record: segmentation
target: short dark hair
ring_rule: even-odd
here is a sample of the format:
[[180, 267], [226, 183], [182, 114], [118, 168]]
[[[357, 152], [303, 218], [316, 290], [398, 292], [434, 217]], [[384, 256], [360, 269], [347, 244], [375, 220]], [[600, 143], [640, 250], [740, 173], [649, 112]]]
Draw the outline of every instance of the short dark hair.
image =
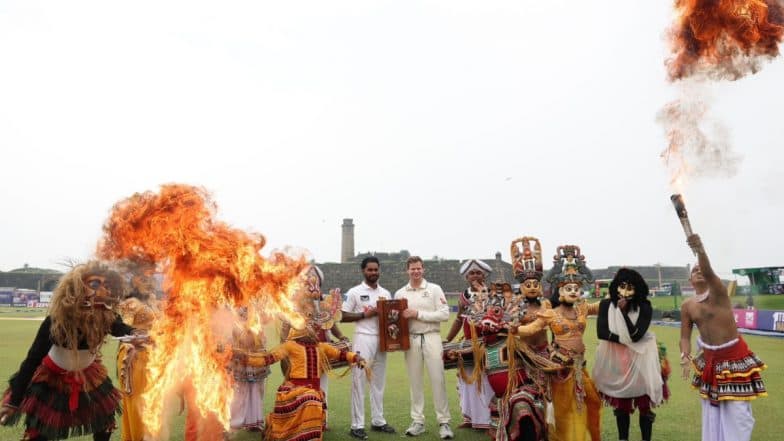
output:
[[424, 267], [424, 263], [422, 258], [418, 256], [412, 256], [407, 259], [406, 264], [406, 269], [408, 269], [412, 263], [419, 263], [423, 265]]
[[364, 270], [369, 263], [376, 263], [380, 268], [380, 263], [378, 258], [374, 256], [369, 256], [364, 258], [361, 262], [361, 269]]

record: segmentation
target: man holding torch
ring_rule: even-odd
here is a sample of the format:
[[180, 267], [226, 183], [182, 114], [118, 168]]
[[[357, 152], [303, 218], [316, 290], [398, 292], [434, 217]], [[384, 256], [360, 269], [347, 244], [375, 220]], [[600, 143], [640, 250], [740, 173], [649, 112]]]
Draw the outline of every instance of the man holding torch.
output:
[[[687, 242], [699, 260], [691, 272], [690, 280], [696, 292], [695, 296], [685, 301], [681, 308], [681, 319], [680, 362], [684, 378], [688, 378], [690, 367], [695, 370], [691, 385], [698, 390], [702, 399], [702, 441], [750, 441], [754, 422], [750, 401], [758, 397], [768, 395], [759, 373], [767, 367], [748, 347], [742, 337], [738, 333], [726, 287], [712, 268], [700, 237], [692, 233], [683, 203], [679, 195], [674, 195], [672, 199], [687, 236]], [[695, 323], [699, 332], [697, 339], [698, 351], [697, 356], [691, 357], [691, 339], [692, 329]]]

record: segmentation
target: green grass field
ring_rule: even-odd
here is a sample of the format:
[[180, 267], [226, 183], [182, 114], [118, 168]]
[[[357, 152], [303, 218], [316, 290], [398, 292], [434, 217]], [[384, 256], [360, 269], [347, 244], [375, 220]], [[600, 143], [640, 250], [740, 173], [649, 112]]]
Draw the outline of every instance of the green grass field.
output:
[[[784, 295], [753, 295], [754, 305], [757, 309], [778, 310], [784, 310]], [[654, 309], [667, 310], [679, 309], [685, 297], [679, 296], [660, 296], [658, 297], [648, 297]], [[732, 304], [740, 303], [744, 308], [746, 305], [746, 296], [737, 296], [732, 298]]]
[[[672, 394], [670, 401], [656, 411], [657, 419], [654, 428], [654, 439], [684, 441], [699, 440], [701, 423], [699, 398], [677, 374], [678, 328], [656, 327], [652, 329], [669, 350], [669, 357], [675, 371], [669, 383]], [[757, 400], [753, 404], [756, 426], [752, 439], [756, 441], [776, 441], [783, 438], [776, 422], [778, 411], [784, 404], [782, 366], [784, 362], [784, 339], [749, 336], [745, 338], [750, 346], [768, 365], [768, 369], [763, 375], [771, 396]], [[389, 423], [398, 429], [398, 435], [386, 435], [368, 431], [371, 440], [394, 439], [404, 437], [402, 433], [410, 422], [409, 412], [408, 382], [402, 352], [388, 355], [387, 386], [385, 398], [385, 415]], [[38, 321], [20, 320], [0, 320], [0, 378], [3, 382], [17, 369], [25, 354], [39, 325]], [[338, 440], [349, 439], [347, 432], [350, 425], [350, 378], [331, 378], [329, 389], [330, 423], [331, 430], [325, 434], [325, 440]], [[461, 418], [456, 390], [456, 372], [447, 370], [447, 387], [456, 439], [463, 440], [487, 440], [486, 435], [466, 429], [455, 429]], [[438, 439], [436, 426], [428, 384], [426, 383], [426, 401], [427, 433], [418, 439]], [[604, 407], [602, 426], [603, 440], [618, 439], [612, 411]], [[275, 389], [281, 382], [280, 370], [276, 367], [268, 380], [264, 409], [271, 409]], [[116, 345], [110, 342], [104, 346], [104, 360], [110, 372], [114, 372]], [[0, 427], [0, 441], [20, 439], [21, 427]], [[589, 364], [596, 344], [595, 331], [591, 320], [586, 336]], [[172, 423], [172, 440], [182, 440], [183, 417], [178, 417]], [[260, 434], [240, 432], [232, 437], [236, 441], [261, 440]], [[640, 441], [636, 416], [632, 420], [631, 440]], [[343, 325], [344, 332], [351, 336], [352, 326]], [[367, 405], [366, 420], [369, 424], [369, 405]], [[85, 441], [90, 437], [73, 438]], [[116, 433], [112, 440], [120, 440]], [[12, 318], [3, 313], [0, 317]], [[446, 333], [446, 325], [441, 330]]]

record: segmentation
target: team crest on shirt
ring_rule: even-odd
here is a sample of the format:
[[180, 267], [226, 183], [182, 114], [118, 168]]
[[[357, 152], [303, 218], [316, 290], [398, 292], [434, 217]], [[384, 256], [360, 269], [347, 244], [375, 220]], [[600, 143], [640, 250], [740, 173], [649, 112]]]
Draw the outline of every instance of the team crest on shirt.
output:
[[369, 295], [360, 295], [360, 300], [363, 301], [369, 301]]

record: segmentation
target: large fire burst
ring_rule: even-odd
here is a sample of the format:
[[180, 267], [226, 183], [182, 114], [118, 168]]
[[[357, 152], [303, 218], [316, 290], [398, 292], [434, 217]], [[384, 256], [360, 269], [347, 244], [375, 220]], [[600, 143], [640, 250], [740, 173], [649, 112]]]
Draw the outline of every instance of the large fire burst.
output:
[[684, 180], [692, 176], [733, 176], [741, 156], [732, 151], [728, 130], [720, 123], [714, 122], [712, 127], [705, 127], [705, 117], [708, 113], [708, 100], [698, 83], [707, 80], [736, 80], [750, 73], [756, 73], [760, 68], [761, 62], [779, 56], [779, 45], [784, 37], [784, 0], [674, 0], [678, 16], [669, 34], [672, 56], [666, 61], [669, 81], [692, 80], [682, 84], [679, 98], [667, 104], [658, 115], [658, 119], [665, 129], [668, 145], [661, 155], [670, 171], [671, 187], [680, 194]]
[[306, 264], [303, 258], [295, 259], [278, 252], [266, 259], [259, 252], [266, 242], [262, 236], [235, 229], [214, 219], [216, 207], [205, 190], [185, 185], [166, 185], [157, 193], [138, 193], [116, 204], [104, 228], [105, 234], [98, 248], [98, 255], [105, 259], [130, 259], [156, 263], [164, 274], [166, 298], [163, 308], [163, 316], [151, 330], [152, 346], [150, 350], [148, 386], [143, 395], [145, 421], [151, 434], [156, 438], [163, 428], [164, 403], [188, 378], [193, 386], [201, 415], [213, 414], [227, 428], [233, 391], [225, 367], [232, 352], [215, 323], [216, 314], [242, 305], [251, 307], [250, 319], [257, 325], [282, 313], [298, 327], [303, 320], [295, 311], [291, 300], [300, 283], [298, 277]]
[[779, 44], [784, 36], [784, 8], [780, 0], [676, 0], [675, 5], [679, 16], [671, 32], [673, 57], [667, 62], [670, 80], [682, 79], [694, 75], [704, 75], [710, 78], [734, 80], [758, 70], [760, 61], [778, 56], [779, 52]]

